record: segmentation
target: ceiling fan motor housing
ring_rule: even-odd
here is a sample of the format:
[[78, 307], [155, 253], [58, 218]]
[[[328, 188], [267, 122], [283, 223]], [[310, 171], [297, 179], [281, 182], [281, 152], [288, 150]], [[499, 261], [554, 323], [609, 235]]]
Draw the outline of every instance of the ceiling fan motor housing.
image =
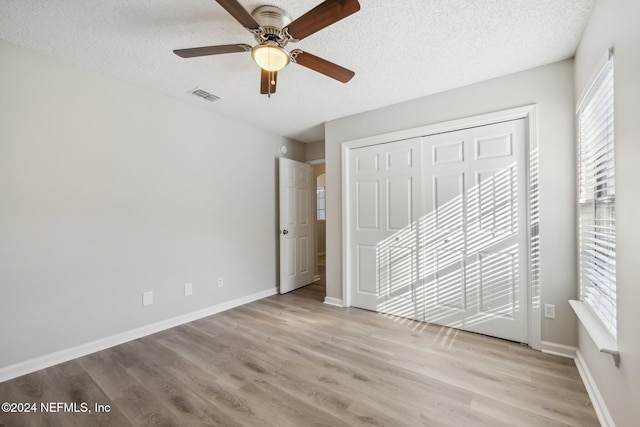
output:
[[255, 8], [251, 14], [264, 31], [261, 35], [256, 35], [256, 39], [259, 43], [265, 40], [270, 40], [278, 42], [279, 45], [283, 46], [287, 41], [282, 33], [282, 29], [286, 27], [291, 21], [291, 20], [285, 11], [275, 6], [266, 5]]

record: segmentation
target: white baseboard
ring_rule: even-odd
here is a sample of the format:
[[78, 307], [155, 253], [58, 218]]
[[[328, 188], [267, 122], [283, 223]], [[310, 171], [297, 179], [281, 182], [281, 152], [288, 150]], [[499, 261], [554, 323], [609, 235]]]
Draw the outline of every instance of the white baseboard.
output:
[[604, 427], [615, 427], [613, 420], [600, 393], [594, 380], [579, 349], [575, 347], [545, 341], [541, 341], [541, 351], [547, 353], [569, 358], [573, 358], [581, 378], [589, 396], [600, 423]]
[[599, 420], [602, 427], [615, 427], [614, 422], [599, 391], [595, 382], [579, 349], [576, 352], [575, 362], [578, 370]]
[[114, 335], [42, 356], [0, 368], [0, 382], [2, 382], [61, 363], [99, 351], [183, 324], [187, 323], [261, 299], [277, 294], [277, 287], [266, 290], [192, 312]]
[[321, 277], [319, 275], [315, 275], [313, 278], [313, 282], [315, 282], [320, 281]]
[[344, 307], [342, 299], [330, 297], [325, 297], [324, 303], [329, 305], [341, 307]]
[[544, 353], [552, 354], [568, 358], [575, 358], [577, 349], [576, 347], [545, 341], [541, 341], [541, 351]]
[[326, 252], [321, 252], [317, 253], [318, 256], [322, 256], [326, 255]]

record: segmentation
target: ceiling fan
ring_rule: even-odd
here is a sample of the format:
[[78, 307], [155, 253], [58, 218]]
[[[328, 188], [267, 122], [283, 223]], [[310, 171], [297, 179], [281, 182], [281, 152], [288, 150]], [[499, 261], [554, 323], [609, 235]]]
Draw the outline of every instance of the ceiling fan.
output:
[[296, 63], [344, 83], [348, 82], [356, 73], [324, 59], [298, 49], [288, 51], [283, 48], [289, 43], [295, 43], [320, 30], [360, 10], [359, 0], [326, 0], [292, 22], [285, 11], [275, 6], [259, 6], [251, 14], [236, 0], [215, 0], [254, 36], [258, 44], [253, 47], [246, 44], [236, 44], [209, 46], [174, 50], [175, 55], [185, 58], [241, 52], [251, 52], [253, 59], [261, 68], [260, 93], [270, 95], [276, 92], [277, 72], [292, 62]]

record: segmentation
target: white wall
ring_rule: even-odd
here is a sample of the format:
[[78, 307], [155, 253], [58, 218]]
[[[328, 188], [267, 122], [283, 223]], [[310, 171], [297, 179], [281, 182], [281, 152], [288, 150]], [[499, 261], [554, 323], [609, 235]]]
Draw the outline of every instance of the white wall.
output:
[[640, 3], [636, 0], [597, 0], [589, 22], [576, 54], [575, 65], [575, 84], [577, 96], [581, 93], [588, 79], [608, 47], [614, 46], [614, 64], [616, 195], [618, 344], [621, 356], [619, 369], [615, 367], [610, 356], [598, 352], [590, 338], [583, 328], [579, 328], [579, 349], [582, 354], [615, 424], [619, 427], [638, 425], [640, 418], [640, 311], [637, 306], [640, 301], [640, 228], [639, 224], [640, 210], [640, 28], [637, 21], [640, 16]]
[[[0, 276], [0, 368], [40, 356], [269, 289], [277, 285], [277, 166], [280, 144], [287, 144], [305, 160], [303, 144], [219, 116], [178, 101], [81, 70], [0, 40]], [[154, 290], [154, 305], [142, 308], [141, 293]], [[183, 284], [193, 282], [193, 297], [183, 297]], [[213, 285], [219, 276], [225, 277], [222, 290]]]
[[542, 302], [556, 304], [556, 319], [542, 319], [542, 340], [567, 345], [576, 345], [576, 321], [567, 302], [577, 291], [575, 267], [575, 181], [573, 109], [573, 61], [568, 60], [484, 82], [327, 123], [325, 131], [326, 143], [327, 186], [333, 190], [327, 196], [327, 297], [342, 299], [341, 148], [342, 142], [373, 135], [406, 129], [537, 103], [540, 164], [540, 186], [541, 294]]

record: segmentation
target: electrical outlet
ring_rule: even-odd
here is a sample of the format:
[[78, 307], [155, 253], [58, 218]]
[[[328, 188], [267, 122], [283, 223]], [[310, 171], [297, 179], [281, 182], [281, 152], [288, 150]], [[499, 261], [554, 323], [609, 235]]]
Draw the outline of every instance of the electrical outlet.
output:
[[547, 318], [555, 319], [555, 305], [553, 304], [544, 304], [544, 317]]
[[185, 283], [184, 286], [184, 296], [188, 296], [192, 295], [193, 291], [192, 287], [192, 283]]
[[220, 277], [218, 279], [218, 288], [222, 288], [224, 285], [223, 279], [224, 278]]
[[153, 291], [146, 291], [148, 292], [143, 292], [143, 296], [142, 303], [143, 307], [148, 306], [153, 304]]

